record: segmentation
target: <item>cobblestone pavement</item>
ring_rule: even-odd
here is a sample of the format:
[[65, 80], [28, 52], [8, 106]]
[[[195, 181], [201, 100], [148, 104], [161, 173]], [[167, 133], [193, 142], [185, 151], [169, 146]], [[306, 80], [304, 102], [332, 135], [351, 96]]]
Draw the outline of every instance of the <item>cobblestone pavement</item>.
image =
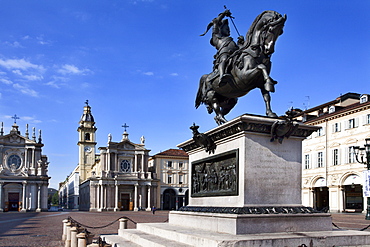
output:
[[[70, 216], [75, 220], [87, 226], [104, 226], [114, 221], [123, 216], [129, 217], [133, 221], [138, 223], [153, 222], [165, 222], [168, 218], [168, 211], [157, 211], [154, 215], [150, 212], [141, 211], [137, 212], [129, 211], [121, 212], [53, 212], [31, 213], [20, 213], [16, 212], [0, 213], [0, 247], [11, 246], [26, 246], [55, 247], [64, 246], [61, 240], [62, 230], [62, 220]], [[370, 225], [370, 220], [365, 220], [365, 214], [349, 214], [334, 213], [332, 216], [334, 224], [342, 229], [360, 230]], [[108, 227], [99, 229], [94, 229], [88, 228], [89, 231], [96, 235], [103, 234], [117, 234], [119, 222], [115, 222], [114, 224]], [[135, 228], [135, 224], [129, 221], [128, 228]], [[337, 227], [332, 228], [337, 230]], [[370, 231], [369, 229], [365, 231]]]
[[[158, 210], [154, 215], [150, 212], [143, 211], [135, 212], [131, 211], [111, 212], [58, 212], [24, 213], [14, 212], [0, 213], [0, 247], [11, 246], [27, 247], [38, 246], [57, 247], [64, 246], [61, 240], [62, 232], [62, 221], [70, 216], [75, 220], [87, 226], [104, 226], [114, 221], [123, 216], [125, 216], [138, 223], [155, 222], [164, 222], [168, 220], [168, 211], [162, 211]], [[96, 235], [103, 234], [117, 234], [119, 223], [115, 222], [114, 224], [105, 228], [97, 229], [88, 228], [89, 231]], [[128, 220], [128, 228], [134, 228], [136, 227], [134, 223]]]

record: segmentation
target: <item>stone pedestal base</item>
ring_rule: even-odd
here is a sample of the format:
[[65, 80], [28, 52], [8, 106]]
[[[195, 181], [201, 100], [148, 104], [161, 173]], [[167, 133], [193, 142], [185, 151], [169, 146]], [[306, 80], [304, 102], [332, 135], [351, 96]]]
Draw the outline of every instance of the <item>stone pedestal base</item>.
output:
[[290, 214], [230, 214], [190, 212], [171, 211], [169, 215], [169, 224], [187, 227], [193, 227], [214, 232], [234, 234], [236, 235], [241, 234], [269, 233], [288, 232], [306, 232], [314, 230], [317, 231], [332, 231], [332, 222], [330, 214], [326, 213], [302, 214], [304, 213]]

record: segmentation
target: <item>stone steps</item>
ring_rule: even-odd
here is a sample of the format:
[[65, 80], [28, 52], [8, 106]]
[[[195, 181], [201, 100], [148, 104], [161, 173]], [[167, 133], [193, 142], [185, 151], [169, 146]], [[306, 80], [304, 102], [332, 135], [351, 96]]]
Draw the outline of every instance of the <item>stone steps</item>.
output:
[[288, 233], [290, 232], [276, 233], [248, 234], [238, 235], [214, 232], [165, 223], [141, 223], [137, 225], [137, 229], [130, 229], [120, 230], [118, 235], [107, 235], [101, 236], [114, 247], [128, 246], [131, 247], [143, 246], [158, 247], [185, 247], [194, 246], [198, 247], [239, 246], [248, 246], [252, 247], [259, 246], [269, 246], [273, 247], [290, 246], [299, 246], [303, 244], [307, 246], [370, 246], [370, 233], [357, 231], [339, 231], [341, 230], [332, 231], [302, 232]]
[[130, 241], [126, 240], [123, 238], [117, 235], [101, 235], [102, 239], [107, 243], [112, 245], [112, 247], [139, 247], [141, 246]]

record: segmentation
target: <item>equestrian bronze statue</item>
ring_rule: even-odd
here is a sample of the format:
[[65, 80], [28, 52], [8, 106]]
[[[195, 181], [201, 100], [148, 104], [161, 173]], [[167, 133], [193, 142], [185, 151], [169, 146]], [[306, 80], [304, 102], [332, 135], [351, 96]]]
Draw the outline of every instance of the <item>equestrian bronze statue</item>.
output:
[[202, 103], [206, 105], [209, 114], [215, 112], [215, 122], [220, 125], [228, 121], [223, 117], [236, 105], [238, 97], [242, 97], [255, 88], [259, 88], [263, 96], [266, 106], [266, 115], [270, 117], [278, 117], [271, 109], [270, 100], [271, 102], [270, 93], [275, 91], [274, 86], [277, 82], [270, 77], [271, 63], [270, 58], [273, 53], [276, 40], [283, 32], [284, 25], [287, 18], [274, 11], [265, 11], [256, 17], [245, 37], [239, 36], [236, 44], [231, 36], [227, 17], [232, 18], [230, 10], [226, 10], [221, 13], [209, 23], [203, 37], [212, 27], [212, 37], [210, 41], [211, 45], [218, 49], [215, 55], [213, 70], [210, 74], [206, 74], [201, 77], [195, 103], [197, 109]]

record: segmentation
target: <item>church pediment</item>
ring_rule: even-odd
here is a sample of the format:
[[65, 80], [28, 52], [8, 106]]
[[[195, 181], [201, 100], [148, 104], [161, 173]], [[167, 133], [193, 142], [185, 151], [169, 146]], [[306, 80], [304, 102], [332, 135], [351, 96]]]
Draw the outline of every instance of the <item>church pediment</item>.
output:
[[24, 137], [20, 135], [15, 133], [10, 133], [12, 134], [5, 135], [1, 140], [2, 143], [7, 144], [5, 143], [14, 144], [25, 144], [27, 139]]
[[132, 143], [128, 141], [126, 141], [118, 143], [117, 148], [118, 149], [131, 150], [135, 150], [135, 145]]

